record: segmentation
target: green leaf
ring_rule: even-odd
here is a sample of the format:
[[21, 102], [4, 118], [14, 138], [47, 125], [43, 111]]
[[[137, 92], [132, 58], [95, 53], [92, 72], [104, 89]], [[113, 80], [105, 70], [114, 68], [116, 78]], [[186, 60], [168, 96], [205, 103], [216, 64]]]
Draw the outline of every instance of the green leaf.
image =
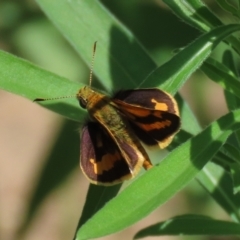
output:
[[[106, 186], [99, 186], [91, 184], [90, 183], [89, 187], [85, 203], [81, 217], [79, 221], [77, 229], [79, 228], [89, 219], [98, 211], [104, 206], [106, 202], [107, 202], [111, 199], [116, 196], [118, 192], [122, 185], [120, 184], [112, 186], [104, 187]], [[98, 198], [95, 197], [97, 196]]]
[[174, 95], [179, 89], [186, 81], [189, 77], [203, 62], [210, 54], [220, 41], [221, 41], [230, 34], [235, 31], [240, 31], [240, 25], [233, 24], [231, 25], [223, 26], [216, 28], [208, 33], [203, 35], [186, 47], [165, 64], [158, 68], [150, 74], [141, 86], [142, 87], [155, 87], [157, 86]]
[[240, 167], [238, 163], [233, 163], [235, 164], [231, 164], [231, 172], [233, 180], [234, 186], [234, 194], [236, 194], [240, 192]]
[[[192, 180], [208, 161], [212, 158], [225, 142], [230, 134], [235, 130], [240, 128], [240, 109], [228, 114], [217, 121], [213, 123], [199, 134], [186, 142], [172, 152], [157, 166], [151, 169], [135, 181], [127, 188], [122, 191], [118, 196], [110, 201], [80, 228], [77, 234], [77, 239], [80, 240], [104, 236], [123, 229], [132, 224], [138, 221], [172, 197], [178, 191], [184, 187], [188, 182]], [[104, 221], [107, 219], [111, 219], [111, 221]], [[126, 202], [128, 203], [126, 208]]]
[[234, 194], [237, 194], [240, 190], [240, 152], [238, 148], [231, 144], [227, 143], [225, 143], [221, 151], [222, 153], [223, 151], [225, 155], [231, 159], [231, 161], [228, 161], [228, 163], [230, 170], [231, 175], [233, 182], [233, 190]]
[[240, 18], [239, 2], [238, 4], [238, 8], [236, 8], [225, 0], [216, 0], [216, 1], [222, 8], [223, 9], [228, 12], [232, 14], [234, 16]]
[[234, 73], [224, 65], [217, 61], [212, 58], [208, 58], [203, 64], [201, 67], [201, 69], [209, 78], [217, 83], [221, 86], [227, 91], [228, 91], [236, 96], [234, 97], [240, 97], [240, 87], [239, 80], [236, 78]]
[[124, 26], [102, 5], [100, 1], [90, 0], [86, 1], [82, 0], [60, 1], [56, 0], [36, 0], [45, 13], [82, 57], [89, 66], [91, 62], [91, 52], [92, 46], [95, 41], [98, 41], [96, 57], [95, 59], [94, 72], [97, 76], [106, 90], [111, 91], [112, 89], [127, 88], [135, 88], [156, 66], [153, 61], [135, 38], [133, 34]]
[[[14, 93], [29, 99], [32, 101], [38, 97], [42, 97], [46, 98], [50, 97], [67, 96], [74, 96], [77, 92], [81, 85], [70, 81], [64, 78], [50, 72], [42, 69], [34, 65], [29, 62], [24, 60], [2, 51], [0, 51], [0, 88], [7, 91]], [[74, 99], [63, 99], [65, 100], [50, 101], [46, 101], [43, 105], [47, 108], [60, 114], [77, 121], [81, 121], [81, 111], [78, 102]]]
[[[230, 168], [230, 172], [232, 177], [234, 194], [237, 194], [240, 190], [240, 169], [239, 165], [240, 157], [240, 151], [238, 150], [239, 144], [238, 139], [239, 131], [236, 131], [233, 135], [236, 141], [236, 146], [234, 146], [230, 144], [225, 144], [223, 148], [223, 151], [236, 163], [233, 163], [229, 164]], [[224, 65], [228, 67], [230, 72], [231, 69], [231, 76], [233, 76], [235, 84], [239, 85], [240, 84], [238, 76], [238, 72], [236, 68], [233, 55], [231, 51], [227, 50], [224, 53], [222, 61]], [[240, 106], [240, 100], [238, 95], [234, 94], [233, 93], [226, 90], [224, 92], [227, 104], [229, 110], [233, 110], [239, 108]], [[229, 78], [227, 82], [228, 84]]]
[[[201, 0], [183, 1], [174, 0], [172, 1], [164, 0], [165, 4], [166, 4], [171, 8], [174, 13], [187, 23], [192, 26], [202, 31], [210, 31], [210, 29], [214, 29], [216, 27], [223, 25], [222, 21], [215, 16]], [[239, 48], [240, 50], [240, 44], [239, 39], [233, 36], [229, 36], [225, 41], [231, 45], [238, 54], [240, 53]]]
[[221, 151], [223, 152], [229, 157], [236, 163], [240, 166], [240, 153], [239, 149], [232, 145], [228, 143], [224, 144], [224, 145]]
[[[229, 73], [233, 79], [235, 84], [239, 85], [238, 72], [236, 68], [234, 58], [232, 52], [229, 50], [225, 50], [222, 58], [223, 68], [226, 68], [227, 71], [225, 72]], [[240, 107], [240, 100], [238, 95], [234, 95], [233, 91], [230, 91], [226, 89], [224, 92], [226, 100], [227, 105], [229, 110], [233, 110]], [[227, 77], [225, 83], [226, 81], [227, 85], [229, 85], [228, 82], [229, 80], [231, 83], [232, 79], [230, 81]], [[227, 87], [229, 88], [229, 86]], [[238, 86], [237, 87], [238, 89]]]
[[233, 192], [232, 185], [232, 181], [229, 174], [225, 172], [224, 172], [222, 168], [213, 163], [208, 163], [204, 168], [197, 176], [197, 179], [199, 182], [222, 208], [229, 214], [234, 221], [240, 221], [240, 216], [239, 212], [240, 206], [240, 195], [238, 194], [234, 195]]
[[155, 224], [143, 229], [137, 233], [134, 237], [134, 239], [137, 239], [146, 237], [151, 236], [174, 235], [232, 235], [240, 235], [240, 224], [234, 223], [232, 222], [216, 220], [206, 216], [200, 215], [181, 215], [159, 223]]
[[221, 26], [223, 24], [221, 20], [216, 17], [203, 2], [199, 0], [185, 1], [171, 0], [173, 1], [163, 0], [163, 2], [170, 7], [173, 12], [181, 19], [185, 21], [192, 26], [197, 28], [203, 31], [208, 31], [217, 26]]

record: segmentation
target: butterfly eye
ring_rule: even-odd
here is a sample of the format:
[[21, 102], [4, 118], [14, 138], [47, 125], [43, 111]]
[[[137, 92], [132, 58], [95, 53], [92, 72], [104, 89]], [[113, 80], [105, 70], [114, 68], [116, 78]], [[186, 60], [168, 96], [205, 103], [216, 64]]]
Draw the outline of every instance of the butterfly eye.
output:
[[82, 98], [79, 98], [79, 103], [81, 107], [85, 109], [87, 104], [87, 100]]

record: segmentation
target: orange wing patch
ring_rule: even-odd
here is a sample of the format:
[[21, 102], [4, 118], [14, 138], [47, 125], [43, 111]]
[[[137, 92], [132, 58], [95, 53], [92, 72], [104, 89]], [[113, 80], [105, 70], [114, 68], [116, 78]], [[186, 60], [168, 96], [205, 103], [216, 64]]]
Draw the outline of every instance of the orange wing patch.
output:
[[158, 110], [164, 111], [168, 111], [168, 107], [166, 103], [159, 102], [154, 99], [151, 99], [151, 102], [155, 104], [155, 109]]
[[90, 163], [93, 165], [94, 173], [98, 175], [100, 175], [104, 173], [104, 171], [109, 171], [109, 170], [114, 168], [115, 163], [122, 160], [122, 156], [117, 151], [113, 154], [105, 153], [107, 154], [103, 155], [101, 161], [96, 161], [96, 160], [92, 158], [90, 159]]

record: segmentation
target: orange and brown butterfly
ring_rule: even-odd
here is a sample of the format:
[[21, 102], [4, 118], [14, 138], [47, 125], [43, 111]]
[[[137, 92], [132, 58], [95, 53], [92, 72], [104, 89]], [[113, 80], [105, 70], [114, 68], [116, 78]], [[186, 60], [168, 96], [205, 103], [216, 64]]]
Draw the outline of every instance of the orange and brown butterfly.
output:
[[[87, 110], [91, 120], [83, 127], [81, 135], [80, 152], [80, 166], [84, 174], [91, 183], [101, 185], [112, 185], [120, 183], [136, 176], [142, 167], [146, 169], [153, 167], [148, 155], [142, 145], [142, 142], [150, 146], [157, 146], [161, 148], [167, 147], [171, 142], [173, 137], [178, 131], [180, 127], [180, 120], [178, 107], [174, 98], [166, 92], [156, 88], [130, 90], [120, 91], [112, 98], [105, 95], [94, 90], [89, 86], [84, 86], [76, 95], [81, 107]], [[96, 48], [96, 42], [94, 45], [92, 67]], [[92, 68], [91, 66], [90, 79], [90, 85], [92, 78]], [[38, 98], [34, 101], [40, 101], [47, 100]]]

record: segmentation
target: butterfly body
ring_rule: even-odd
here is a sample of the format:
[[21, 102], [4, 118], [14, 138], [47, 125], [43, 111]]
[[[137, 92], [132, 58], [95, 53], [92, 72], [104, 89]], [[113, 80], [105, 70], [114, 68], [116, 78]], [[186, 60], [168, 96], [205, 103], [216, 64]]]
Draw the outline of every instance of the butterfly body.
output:
[[87, 110], [91, 121], [86, 124], [83, 128], [81, 138], [81, 150], [80, 165], [83, 172], [90, 181], [95, 184], [106, 185], [112, 185], [134, 177], [138, 173], [142, 166], [148, 170], [152, 165], [148, 156], [140, 141], [140, 140], [149, 145], [157, 145], [162, 149], [171, 142], [173, 136], [179, 129], [180, 120], [177, 106], [175, 100], [168, 94], [158, 89], [149, 89], [129, 90], [118, 93], [115, 97], [111, 98], [86, 86], [79, 90], [77, 97], [81, 106]]

